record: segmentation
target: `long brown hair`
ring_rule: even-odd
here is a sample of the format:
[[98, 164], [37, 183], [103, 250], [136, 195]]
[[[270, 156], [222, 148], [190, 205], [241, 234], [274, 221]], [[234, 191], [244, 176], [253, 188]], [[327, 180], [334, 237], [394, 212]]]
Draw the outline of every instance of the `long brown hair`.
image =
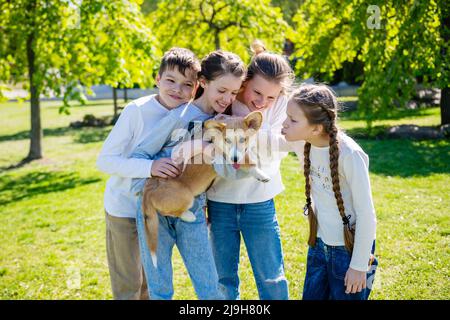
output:
[[[350, 217], [345, 214], [343, 198], [340, 190], [338, 164], [339, 162], [339, 144], [337, 136], [339, 131], [336, 123], [338, 114], [339, 104], [335, 95], [331, 89], [325, 85], [317, 84], [303, 84], [291, 94], [291, 98], [303, 111], [309, 123], [313, 125], [322, 125], [324, 132], [329, 135], [329, 146], [330, 167], [333, 190], [335, 196], [338, 209], [344, 225], [344, 231], [345, 246], [350, 252], [353, 250], [354, 236], [354, 230], [350, 225]], [[318, 226], [318, 222], [316, 214], [313, 209], [311, 197], [310, 164], [311, 166], [310, 156], [311, 144], [307, 142], [304, 148], [304, 165], [305, 187], [306, 203], [304, 211], [308, 217], [310, 228], [308, 244], [314, 246], [316, 241]]]

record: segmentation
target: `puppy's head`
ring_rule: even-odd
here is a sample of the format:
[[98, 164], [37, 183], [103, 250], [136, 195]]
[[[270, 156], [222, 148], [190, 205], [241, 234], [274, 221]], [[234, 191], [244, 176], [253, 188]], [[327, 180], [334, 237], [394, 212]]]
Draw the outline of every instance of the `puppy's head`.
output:
[[221, 155], [226, 162], [232, 164], [237, 170], [241, 164], [244, 163], [250, 147], [251, 137], [255, 135], [262, 125], [263, 117], [261, 111], [250, 112], [246, 117], [234, 117], [219, 115], [214, 119], [206, 121], [204, 126], [205, 130], [204, 140], [210, 140], [214, 144], [216, 155]]

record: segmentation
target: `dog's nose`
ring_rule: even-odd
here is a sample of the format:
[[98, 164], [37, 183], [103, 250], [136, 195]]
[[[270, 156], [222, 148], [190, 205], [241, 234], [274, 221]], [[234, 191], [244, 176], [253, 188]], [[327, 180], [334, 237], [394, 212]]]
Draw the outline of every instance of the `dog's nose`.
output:
[[238, 159], [237, 155], [235, 155], [232, 157], [232, 161], [235, 163], [237, 163], [239, 159]]

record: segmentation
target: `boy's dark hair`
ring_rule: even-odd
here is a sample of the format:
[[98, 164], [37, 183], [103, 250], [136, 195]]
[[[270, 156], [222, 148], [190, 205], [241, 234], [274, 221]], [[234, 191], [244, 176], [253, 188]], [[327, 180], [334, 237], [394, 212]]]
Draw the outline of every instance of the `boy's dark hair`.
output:
[[173, 47], [165, 53], [161, 61], [158, 73], [160, 76], [168, 69], [172, 70], [176, 67], [181, 74], [186, 75], [186, 70], [189, 69], [193, 71], [197, 75], [201, 68], [199, 60], [191, 50], [177, 47]]

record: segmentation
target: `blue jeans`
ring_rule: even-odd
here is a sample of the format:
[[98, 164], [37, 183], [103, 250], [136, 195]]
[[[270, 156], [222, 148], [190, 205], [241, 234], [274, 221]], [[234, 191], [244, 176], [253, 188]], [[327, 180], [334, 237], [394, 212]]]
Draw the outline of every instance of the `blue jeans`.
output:
[[147, 281], [150, 299], [159, 300], [167, 300], [172, 299], [174, 291], [173, 288], [172, 250], [176, 244], [193, 284], [196, 293], [198, 298], [204, 300], [220, 300], [224, 298], [219, 289], [217, 272], [215, 266], [211, 246], [208, 237], [208, 231], [204, 211], [205, 199], [205, 195], [203, 194], [196, 198], [193, 206], [190, 210], [195, 214], [196, 220], [192, 222], [186, 222], [174, 217], [169, 217], [158, 215], [159, 220], [157, 258], [157, 268], [154, 267], [146, 241], [144, 219], [141, 207], [142, 197], [139, 197], [138, 210], [136, 220], [141, 258]]
[[[303, 300], [367, 300], [370, 294], [378, 261], [374, 259], [367, 274], [367, 287], [360, 292], [347, 294], [345, 292], [344, 278], [349, 267], [351, 259], [351, 255], [344, 246], [331, 246], [327, 245], [319, 238], [317, 238], [315, 247], [309, 247], [307, 261], [307, 268], [303, 292]], [[375, 248], [375, 241], [372, 248], [372, 254], [374, 254]]]
[[243, 237], [253, 271], [260, 299], [265, 300], [279, 300], [288, 299], [288, 283], [285, 275], [282, 249], [280, 237], [280, 230], [277, 219], [273, 199], [259, 203], [243, 204], [236, 204], [208, 201], [208, 214], [211, 224], [211, 239], [213, 247], [213, 252], [219, 278], [220, 288], [228, 300], [240, 299], [238, 269], [239, 264], [241, 233]]

